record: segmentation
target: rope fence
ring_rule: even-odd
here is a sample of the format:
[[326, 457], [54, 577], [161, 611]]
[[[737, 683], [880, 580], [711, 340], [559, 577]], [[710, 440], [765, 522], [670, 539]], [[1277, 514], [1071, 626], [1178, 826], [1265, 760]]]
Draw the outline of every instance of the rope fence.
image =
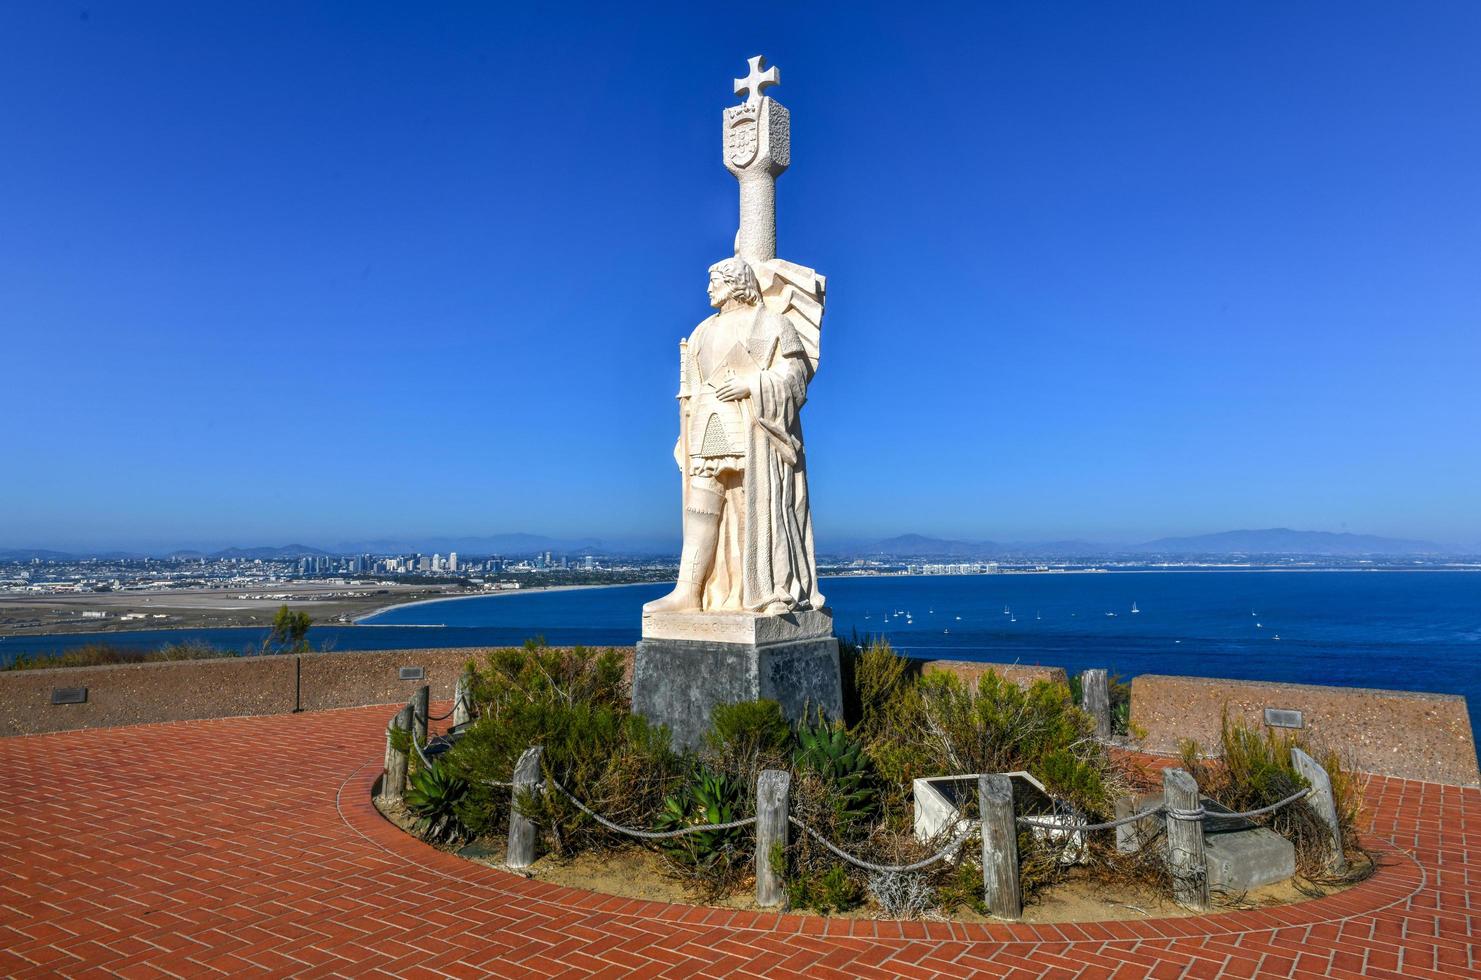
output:
[[907, 873], [921, 870], [945, 858], [957, 850], [979, 830], [975, 825], [968, 827], [942, 849], [928, 858], [906, 865], [882, 865], [867, 861], [844, 851], [813, 828], [790, 814], [786, 817], [790, 823], [802, 830], [832, 853], [848, 863], [867, 871], [879, 873]]
[[467, 707], [471, 711], [472, 707], [471, 703], [465, 696], [461, 695], [453, 702], [452, 706], [446, 713], [439, 715], [429, 715], [424, 716], [419, 712], [415, 713], [416, 720], [421, 723], [426, 723], [432, 721], [441, 721], [451, 718], [456, 712], [460, 705]]
[[[794, 827], [842, 861], [871, 874], [899, 875], [918, 872], [958, 854], [975, 835], [982, 839], [984, 886], [993, 915], [1012, 920], [1021, 917], [1015, 826], [1075, 835], [1113, 829], [1158, 817], [1165, 818], [1174, 880], [1174, 899], [1189, 908], [1202, 909], [1208, 902], [1202, 822], [1208, 819], [1246, 820], [1266, 815], [1307, 798], [1334, 833], [1335, 860], [1340, 860], [1341, 846], [1336, 813], [1330, 803], [1326, 771], [1302, 752], [1293, 750], [1298, 770], [1312, 784], [1268, 805], [1240, 812], [1205, 808], [1191, 775], [1180, 769], [1164, 770], [1164, 798], [1160, 803], [1129, 815], [1096, 823], [1076, 823], [1077, 811], [1063, 800], [1052, 800], [1058, 817], [1013, 814], [1013, 793], [1004, 774], [977, 776], [982, 813], [970, 823], [958, 813], [952, 838], [930, 856], [905, 864], [882, 864], [854, 855], [790, 812], [790, 774], [767, 769], [757, 783], [757, 814], [729, 821], [689, 825], [669, 830], [650, 830], [627, 826], [598, 813], [552, 775], [541, 776], [541, 747], [530, 747], [521, 758], [511, 781], [480, 779], [482, 785], [511, 791], [511, 799], [521, 793], [552, 789], [605, 830], [639, 840], [655, 841], [756, 826], [757, 900], [763, 906], [785, 903], [785, 892], [779, 886], [781, 871], [770, 867], [770, 856], [778, 841], [785, 849], [788, 826]], [[454, 745], [458, 734], [428, 735], [424, 745], [417, 737], [417, 726], [453, 717], [460, 708], [473, 708], [461, 690], [447, 714], [431, 717], [414, 702], [402, 708], [387, 731], [386, 779], [382, 790], [383, 799], [398, 800], [406, 780], [407, 752], [395, 748], [395, 730], [406, 731], [415, 755], [426, 768], [436, 765], [426, 752], [435, 744]], [[516, 811], [511, 814], [508, 867], [527, 868], [535, 860], [538, 835], [533, 819]], [[773, 779], [771, 795], [761, 787]]]
[[548, 781], [580, 810], [599, 824], [610, 830], [640, 839], [669, 839], [700, 832], [728, 830], [755, 824], [758, 818], [754, 816], [721, 823], [693, 825], [668, 831], [647, 831], [620, 825], [598, 814], [578, 799], [558, 781], [552, 778]]
[[1190, 821], [1199, 821], [1209, 816], [1219, 819], [1248, 819], [1267, 814], [1309, 796], [1313, 791], [1308, 786], [1283, 799], [1264, 807], [1241, 812], [1210, 811], [1201, 806], [1193, 809], [1179, 809], [1162, 804], [1127, 816], [1096, 824], [1073, 824], [1032, 817], [1016, 817], [1016, 823], [1023, 826], [1044, 829], [1069, 831], [1078, 833], [1112, 829], [1158, 815], [1165, 815], [1177, 820]]

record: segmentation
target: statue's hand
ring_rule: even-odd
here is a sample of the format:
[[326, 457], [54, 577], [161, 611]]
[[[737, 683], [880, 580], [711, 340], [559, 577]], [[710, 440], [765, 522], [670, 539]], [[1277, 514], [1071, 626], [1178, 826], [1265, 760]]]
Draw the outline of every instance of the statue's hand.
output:
[[750, 385], [742, 379], [737, 377], [728, 379], [716, 389], [717, 395], [721, 401], [729, 402], [736, 401], [749, 397], [752, 393]]

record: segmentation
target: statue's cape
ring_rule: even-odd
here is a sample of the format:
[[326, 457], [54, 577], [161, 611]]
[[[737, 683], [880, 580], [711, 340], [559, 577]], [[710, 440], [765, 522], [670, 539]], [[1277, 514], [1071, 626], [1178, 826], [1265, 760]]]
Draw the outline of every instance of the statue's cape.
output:
[[820, 338], [826, 291], [826, 277], [809, 268], [781, 259], [771, 259], [752, 266], [762, 290], [764, 304], [769, 311], [785, 316], [790, 320], [802, 343], [811, 375], [816, 373], [820, 356]]

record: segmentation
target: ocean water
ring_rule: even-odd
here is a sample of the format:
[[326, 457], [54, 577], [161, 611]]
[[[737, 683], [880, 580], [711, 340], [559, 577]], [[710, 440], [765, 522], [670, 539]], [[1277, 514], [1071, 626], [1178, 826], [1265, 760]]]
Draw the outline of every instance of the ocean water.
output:
[[[1426, 691], [1465, 695], [1476, 727], [1481, 697], [1481, 574], [1462, 572], [1369, 572], [1138, 572], [834, 578], [822, 582], [841, 637], [883, 635], [898, 649], [923, 657], [1063, 666], [1070, 671], [1103, 666], [1127, 678], [1146, 672]], [[355, 627], [315, 627], [309, 635], [316, 645], [341, 650], [517, 644], [538, 635], [555, 644], [632, 645], [640, 637], [639, 606], [667, 591], [663, 584], [476, 597], [393, 608]], [[143, 648], [192, 637], [232, 649], [251, 649], [261, 642], [265, 629], [218, 629], [8, 638], [0, 642], [0, 659], [16, 652], [57, 651], [95, 640]]]

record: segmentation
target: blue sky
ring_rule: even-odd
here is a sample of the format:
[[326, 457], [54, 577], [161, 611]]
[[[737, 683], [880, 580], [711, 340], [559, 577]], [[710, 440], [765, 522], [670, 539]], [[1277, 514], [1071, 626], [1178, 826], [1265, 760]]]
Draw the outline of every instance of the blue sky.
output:
[[1078, 537], [1115, 541], [1278, 524], [1481, 544], [1481, 57], [1481, 4], [1393, 3], [543, 6], [515, 11], [496, 4], [12, 2], [0, 9], [0, 368], [6, 409], [0, 475], [0, 546], [107, 547], [250, 544], [517, 531], [616, 538], [678, 537], [678, 480], [673, 463], [675, 344], [705, 313], [705, 268], [731, 250], [737, 187], [720, 163], [719, 117], [746, 56], [763, 52], [783, 73], [774, 95], [793, 113], [793, 166], [779, 183], [779, 254], [830, 275], [822, 368], [804, 413], [819, 541], [910, 532], [1005, 540]]

